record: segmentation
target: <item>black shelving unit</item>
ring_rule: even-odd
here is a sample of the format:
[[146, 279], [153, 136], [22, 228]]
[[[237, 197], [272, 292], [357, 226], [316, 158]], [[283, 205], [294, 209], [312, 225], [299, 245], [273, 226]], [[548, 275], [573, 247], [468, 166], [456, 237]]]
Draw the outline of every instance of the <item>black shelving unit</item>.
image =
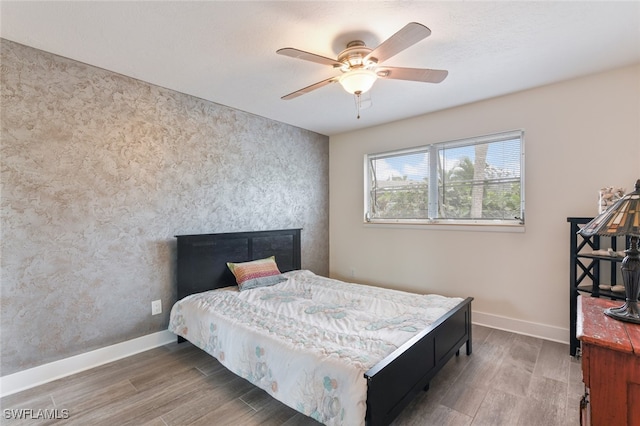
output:
[[[610, 248], [617, 252], [626, 249], [628, 242], [624, 237], [603, 237], [599, 236], [585, 237], [576, 233], [593, 218], [587, 217], [568, 217], [566, 221], [570, 223], [570, 354], [575, 357], [580, 343], [576, 337], [577, 309], [577, 298], [579, 294], [594, 297], [604, 297], [616, 300], [625, 300], [624, 293], [614, 292], [600, 289], [600, 285], [604, 284], [612, 286], [618, 284], [620, 267], [623, 257], [594, 255], [590, 253], [597, 250]], [[602, 267], [608, 263], [608, 268]]]

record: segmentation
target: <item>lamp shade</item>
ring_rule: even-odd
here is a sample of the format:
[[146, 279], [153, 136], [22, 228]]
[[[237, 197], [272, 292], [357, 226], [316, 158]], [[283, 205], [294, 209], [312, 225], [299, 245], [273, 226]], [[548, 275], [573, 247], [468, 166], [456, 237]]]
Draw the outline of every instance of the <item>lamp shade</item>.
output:
[[626, 235], [640, 237], [640, 179], [638, 179], [635, 185], [635, 190], [627, 194], [610, 207], [604, 212], [585, 225], [579, 232], [583, 236], [591, 236], [595, 235], [608, 236], [624, 236]]
[[342, 86], [348, 93], [355, 94], [361, 94], [370, 90], [377, 78], [377, 75], [373, 71], [365, 69], [355, 69], [345, 73], [340, 77], [339, 81]]

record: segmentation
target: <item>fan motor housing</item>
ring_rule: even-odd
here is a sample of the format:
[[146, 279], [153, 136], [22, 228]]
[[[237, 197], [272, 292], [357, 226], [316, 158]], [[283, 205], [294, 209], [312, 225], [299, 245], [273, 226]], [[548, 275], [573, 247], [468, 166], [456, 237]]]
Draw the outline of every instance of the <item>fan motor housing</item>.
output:
[[364, 59], [367, 55], [371, 53], [372, 49], [366, 46], [364, 42], [360, 40], [355, 40], [348, 43], [346, 49], [339, 54], [337, 60], [343, 64], [340, 68], [342, 72], [348, 72], [349, 70], [362, 68], [365, 69], [372, 69], [377, 63], [377, 59], [374, 58]]

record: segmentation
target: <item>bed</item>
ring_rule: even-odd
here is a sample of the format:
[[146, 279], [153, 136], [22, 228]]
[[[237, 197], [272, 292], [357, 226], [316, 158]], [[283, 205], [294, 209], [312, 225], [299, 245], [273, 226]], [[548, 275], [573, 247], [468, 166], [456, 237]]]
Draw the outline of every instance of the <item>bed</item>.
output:
[[[177, 236], [177, 290], [178, 302], [172, 309], [169, 329], [178, 335], [178, 342], [187, 340], [214, 356], [232, 371], [264, 389], [273, 396], [295, 409], [326, 424], [353, 424], [388, 425], [420, 391], [427, 390], [431, 379], [465, 345], [467, 355], [472, 354], [471, 307], [472, 299], [431, 297], [447, 309], [428, 321], [428, 325], [415, 329], [407, 340], [394, 346], [378, 359], [365, 359], [355, 351], [356, 344], [342, 342], [345, 337], [333, 338], [332, 331], [322, 331], [343, 345], [343, 349], [335, 350], [319, 364], [299, 374], [318, 374], [323, 383], [319, 386], [321, 395], [310, 395], [322, 409], [281, 399], [292, 382], [305, 383], [312, 389], [315, 381], [294, 376], [291, 372], [302, 372], [309, 364], [304, 346], [314, 346], [314, 339], [301, 339], [289, 324], [277, 326], [267, 324], [262, 318], [281, 315], [264, 315], [262, 306], [252, 307], [252, 314], [244, 315], [237, 327], [242, 328], [252, 320], [265, 329], [264, 335], [285, 336], [289, 346], [297, 346], [295, 355], [279, 356], [278, 361], [260, 362], [273, 352], [262, 344], [252, 344], [256, 336], [248, 337], [255, 350], [230, 352], [234, 345], [240, 345], [239, 331], [218, 330], [225, 319], [206, 320], [196, 317], [189, 321], [211, 321], [210, 327], [186, 326], [185, 321], [193, 315], [186, 309], [189, 304], [211, 307], [211, 315], [231, 316], [238, 305], [245, 305], [250, 298], [260, 302], [272, 298], [300, 294], [301, 303], [307, 303], [305, 311], [315, 313], [316, 304], [307, 293], [317, 294], [313, 284], [332, 289], [336, 286], [346, 285], [363, 297], [372, 296], [381, 289], [355, 284], [346, 284], [301, 270], [301, 229]], [[284, 281], [272, 286], [244, 291], [237, 291], [236, 279], [226, 262], [246, 262], [271, 257], [275, 258]], [[351, 410], [351, 401], [342, 401], [347, 396], [338, 393], [344, 381], [351, 381], [354, 388], [349, 394], [361, 393], [360, 408]], [[357, 380], [338, 374], [354, 374], [337, 357], [367, 365], [366, 369], [356, 370]], [[327, 312], [326, 305], [320, 313], [341, 324], [342, 311]], [[387, 299], [404, 298], [406, 294], [392, 290], [381, 290], [390, 292]], [[412, 296], [412, 303], [420, 304], [430, 296]], [[236, 357], [246, 368], [225, 364]], [[286, 379], [278, 375], [278, 368], [289, 368]], [[398, 324], [408, 330], [416, 324]], [[356, 423], [351, 416], [354, 412], [360, 416]], [[296, 322], [290, 318], [284, 321]]]

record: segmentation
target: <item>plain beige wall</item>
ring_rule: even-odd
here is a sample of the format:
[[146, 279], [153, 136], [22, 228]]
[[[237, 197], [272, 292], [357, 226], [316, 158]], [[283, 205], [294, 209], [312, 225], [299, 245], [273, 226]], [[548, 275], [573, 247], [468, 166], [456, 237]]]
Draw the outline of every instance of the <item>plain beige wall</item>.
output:
[[[636, 179], [640, 178], [640, 64], [513, 94], [389, 124], [330, 137], [330, 272], [333, 277], [418, 292], [432, 292], [454, 296], [474, 296], [474, 321], [501, 328], [561, 341], [569, 341], [569, 225], [565, 219], [570, 216], [592, 216], [596, 214], [598, 190], [603, 186], [624, 186], [630, 192]], [[363, 225], [363, 154], [499, 132], [515, 129], [525, 130], [526, 221], [525, 232], [480, 232], [473, 230], [437, 230], [414, 227]]]

